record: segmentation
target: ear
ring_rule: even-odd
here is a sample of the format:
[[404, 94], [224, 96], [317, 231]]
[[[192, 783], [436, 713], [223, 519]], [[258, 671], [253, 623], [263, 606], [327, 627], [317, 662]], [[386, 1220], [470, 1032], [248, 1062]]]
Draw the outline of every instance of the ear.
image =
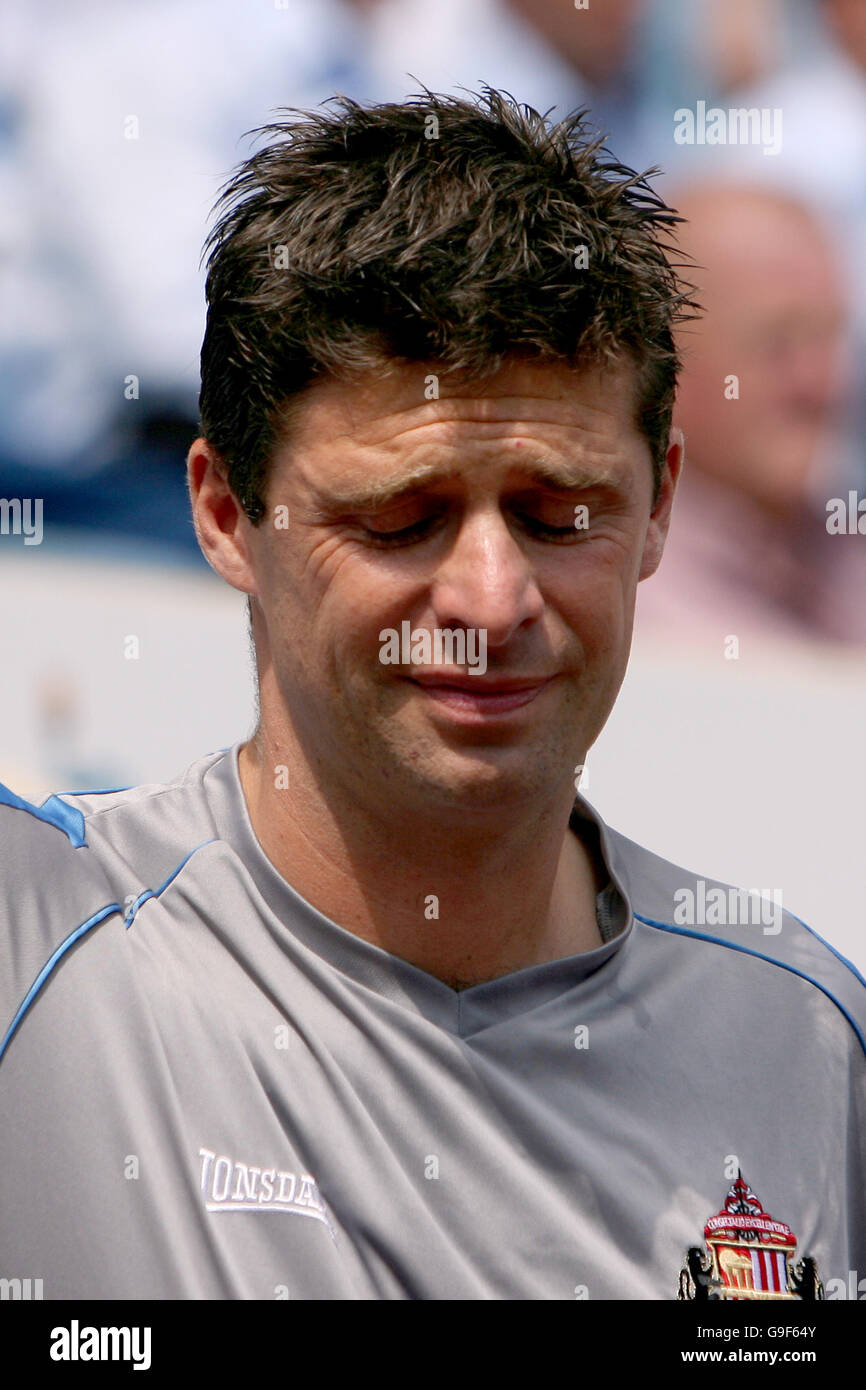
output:
[[213, 446], [203, 438], [197, 438], [192, 445], [187, 456], [187, 478], [195, 530], [199, 545], [205, 558], [214, 570], [232, 586], [249, 594], [255, 594], [257, 590], [251, 559], [250, 538], [254, 528], [229, 486], [226, 468]]
[[639, 581], [654, 574], [661, 560], [669, 528], [674, 497], [685, 457], [685, 443], [682, 429], [672, 426], [670, 431], [668, 445], [657, 498], [650, 516], [639, 576]]

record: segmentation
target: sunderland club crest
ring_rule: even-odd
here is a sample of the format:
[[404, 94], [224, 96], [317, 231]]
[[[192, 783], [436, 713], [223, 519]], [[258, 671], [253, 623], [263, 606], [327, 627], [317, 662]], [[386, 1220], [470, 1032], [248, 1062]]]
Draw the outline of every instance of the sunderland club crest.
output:
[[729, 1190], [722, 1209], [708, 1220], [704, 1228], [706, 1251], [699, 1247], [689, 1248], [680, 1278], [678, 1300], [775, 1300], [782, 1299], [821, 1300], [824, 1295], [814, 1260], [808, 1256], [795, 1264], [796, 1238], [788, 1225], [771, 1218], [740, 1173]]

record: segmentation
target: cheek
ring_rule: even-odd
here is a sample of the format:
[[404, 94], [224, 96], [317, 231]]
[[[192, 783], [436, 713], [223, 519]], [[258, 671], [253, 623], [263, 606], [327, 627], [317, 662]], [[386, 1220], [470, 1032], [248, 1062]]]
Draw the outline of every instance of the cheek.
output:
[[576, 561], [566, 585], [560, 585], [560, 594], [571, 597], [573, 609], [580, 607], [590, 613], [605, 614], [609, 620], [626, 606], [636, 584], [646, 542], [650, 508], [650, 486], [646, 487], [645, 512], [631, 512], [600, 527], [595, 540], [576, 553]]
[[286, 533], [282, 538], [271, 539], [261, 553], [258, 568], [259, 592], [269, 623], [276, 623], [283, 638], [315, 645], [332, 629], [361, 622], [370, 609], [363, 582], [352, 573], [351, 554], [331, 536], [318, 541], [304, 534], [291, 536]]
[[619, 648], [629, 629], [629, 611], [634, 602], [634, 593], [637, 581], [637, 567], [630, 561], [629, 570], [611, 566], [599, 567], [581, 577], [566, 591], [560, 593], [557, 609], [573, 638], [580, 645], [587, 660], [606, 659]]
[[393, 680], [393, 665], [381, 661], [380, 657], [387, 640], [381, 637], [381, 632], [395, 632], [399, 636], [404, 620], [415, 625], [417, 603], [424, 598], [396, 575], [379, 571], [373, 573], [364, 564], [345, 564], [338, 579], [321, 594], [317, 611], [311, 618], [311, 645], [318, 668], [328, 670], [333, 682], [345, 690], [353, 690], [357, 697], [372, 685]]

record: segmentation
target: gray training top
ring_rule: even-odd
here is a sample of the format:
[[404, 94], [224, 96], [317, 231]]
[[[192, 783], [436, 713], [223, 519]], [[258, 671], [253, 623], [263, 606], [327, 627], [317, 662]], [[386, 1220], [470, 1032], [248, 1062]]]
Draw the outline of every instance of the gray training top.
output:
[[604, 945], [459, 992], [325, 919], [280, 876], [256, 842], [236, 769], [238, 746], [202, 758], [171, 784], [49, 798], [40, 808], [0, 792], [0, 1280], [41, 1279], [45, 1299], [522, 1299], [673, 1299], [687, 1248], [699, 1245], [738, 1168], [772, 1220], [787, 1224], [825, 1282], [866, 1275], [866, 990], [855, 970], [797, 919], [677, 868], [609, 829], [580, 797], [570, 822], [598, 840], [611, 879], [598, 904]]

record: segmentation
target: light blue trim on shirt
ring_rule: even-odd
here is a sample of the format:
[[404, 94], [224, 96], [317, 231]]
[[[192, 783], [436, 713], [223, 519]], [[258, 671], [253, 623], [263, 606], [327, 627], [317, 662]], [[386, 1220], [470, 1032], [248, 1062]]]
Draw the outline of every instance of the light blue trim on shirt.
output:
[[66, 834], [74, 848], [86, 846], [84, 814], [79, 810], [68, 806], [55, 795], [49, 796], [40, 808], [18, 796], [5, 785], [0, 782], [0, 803], [24, 811], [38, 819], [61, 830]]
[[[122, 906], [115, 902], [102, 908], [73, 931], [54, 951], [35, 979], [18, 1009], [0, 1045], [0, 1062], [18, 1026], [55, 967], [70, 948], [93, 927], [115, 912], [123, 914]], [[159, 896], [173, 881], [196, 852], [208, 844], [217, 843], [214, 838], [197, 846], [187, 854], [158, 889], [145, 891], [137, 898], [123, 918], [126, 929], [130, 926], [141, 904], [150, 898]], [[39, 808], [30, 807], [28, 803], [23, 803], [23, 808], [36, 812]], [[15, 796], [16, 803], [21, 800]]]
[[866, 978], [863, 977], [853, 963], [844, 956], [829, 942], [816, 931], [794, 914], [789, 912], [789, 915], [793, 917], [813, 936], [818, 940], [844, 965], [852, 972], [860, 983], [866, 987]]
[[65, 789], [56, 794], [59, 796], [83, 796], [111, 794], [134, 789], [136, 784], [126, 784], [121, 786], [117, 786], [97, 788], [71, 789]]
[[160, 886], [156, 890], [150, 889], [143, 891], [135, 900], [130, 907], [124, 917], [125, 926], [128, 929], [142, 904], [149, 899], [157, 897], [169, 886], [189, 861], [200, 849], [218, 841], [213, 838], [200, 844], [190, 851]]
[[0, 1062], [14, 1033], [42, 986], [65, 953], [93, 927], [115, 912], [123, 912], [119, 903], [112, 903], [102, 908], [73, 931], [55, 950], [37, 976], [13, 1018], [0, 1047]]
[[[670, 933], [718, 944], [733, 950], [752, 956], [790, 972], [814, 986], [826, 996], [839, 1009], [854, 1031], [866, 1054], [866, 1037], [857, 1022], [848, 1012], [840, 1001], [819, 981], [792, 965], [742, 944], [646, 917], [634, 911], [634, 917], [645, 924]], [[840, 961], [849, 966], [857, 978], [861, 979], [858, 972], [843, 957], [839, 956]], [[814, 936], [823, 941], [812, 929], [807, 928]]]

